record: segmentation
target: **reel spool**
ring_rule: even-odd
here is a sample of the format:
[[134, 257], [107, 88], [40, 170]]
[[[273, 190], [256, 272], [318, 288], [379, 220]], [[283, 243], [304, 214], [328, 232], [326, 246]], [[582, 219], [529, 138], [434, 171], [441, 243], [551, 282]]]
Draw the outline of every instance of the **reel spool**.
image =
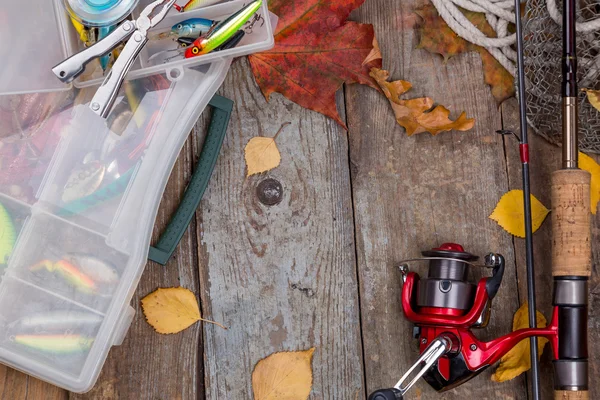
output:
[[70, 16], [84, 25], [90, 27], [99, 27], [116, 25], [127, 17], [137, 5], [140, 0], [63, 0], [64, 5]]
[[428, 251], [423, 251], [422, 255], [429, 260], [428, 277], [419, 281], [417, 292], [417, 305], [423, 314], [450, 315], [462, 315], [472, 307], [476, 285], [468, 281], [469, 264], [461, 261], [473, 262], [479, 258], [465, 251], [462, 246], [452, 243], [446, 243], [441, 246]]

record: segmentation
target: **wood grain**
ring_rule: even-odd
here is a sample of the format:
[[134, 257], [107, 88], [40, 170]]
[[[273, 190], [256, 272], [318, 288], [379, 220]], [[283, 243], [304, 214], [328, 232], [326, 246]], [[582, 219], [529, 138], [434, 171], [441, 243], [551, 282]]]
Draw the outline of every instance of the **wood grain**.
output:
[[[91, 391], [83, 395], [70, 394], [72, 399], [197, 399], [203, 396], [203, 377], [201, 324], [196, 324], [176, 335], [162, 335], [155, 332], [145, 320], [140, 305], [140, 300], [158, 287], [182, 286], [198, 294], [197, 261], [195, 239], [195, 223], [192, 223], [183, 237], [173, 257], [165, 267], [152, 262], [148, 262], [131, 304], [136, 310], [136, 315], [122, 345], [112, 348], [97, 383]], [[192, 139], [190, 138], [186, 143], [172, 173], [162, 200], [153, 235], [153, 243], [157, 241], [177, 207], [192, 173]], [[203, 139], [199, 133], [195, 139]]]
[[[446, 242], [462, 243], [468, 251], [481, 255], [493, 250], [502, 253], [508, 261], [505, 277], [494, 306], [490, 326], [477, 334], [485, 340], [511, 331], [513, 312], [519, 307], [515, 287], [514, 254], [510, 236], [488, 218], [502, 194], [506, 192], [508, 181], [501, 137], [493, 131], [501, 128], [500, 115], [489, 88], [483, 82], [481, 61], [475, 53], [458, 56], [444, 64], [442, 57], [414, 48], [418, 42], [414, 26], [418, 19], [413, 10], [421, 5], [418, 1], [384, 1], [366, 3], [357, 14], [358, 20], [373, 23], [385, 62], [384, 68], [389, 69], [394, 79], [406, 79], [414, 85], [407, 98], [426, 95], [449, 108], [455, 118], [463, 109], [477, 120], [473, 131], [442, 133], [435, 137], [428, 134], [407, 137], [403, 129], [396, 124], [388, 102], [379, 94], [365, 87], [351, 86], [346, 89], [347, 112], [350, 131], [350, 151], [356, 227], [366, 382], [368, 391], [393, 385], [418, 356], [418, 345], [411, 337], [413, 325], [404, 319], [399, 301], [401, 276], [395, 267], [398, 260], [418, 256], [419, 252]], [[506, 398], [526, 398], [524, 380], [520, 378], [505, 385], [490, 382], [491, 369], [464, 385], [443, 395], [446, 399], [473, 398], [489, 399]], [[423, 381], [418, 381], [414, 398], [431, 399], [440, 397]], [[474, 270], [474, 277], [479, 278], [482, 272]], [[418, 270], [422, 275], [426, 271], [421, 265]]]
[[[275, 94], [267, 104], [256, 85], [245, 60], [239, 60], [232, 68], [220, 93], [236, 101], [229, 130], [211, 185], [198, 212], [198, 230], [201, 297], [205, 315], [230, 327], [227, 332], [208, 325], [204, 326], [205, 347], [206, 397], [210, 399], [252, 399], [251, 374], [258, 361], [274, 352], [289, 350], [304, 350], [314, 346], [312, 399], [345, 399], [364, 398], [361, 342], [354, 246], [354, 233], [348, 162], [347, 135], [338, 125], [323, 116], [303, 109]], [[282, 155], [281, 166], [267, 173], [246, 178], [243, 150], [247, 142], [254, 136], [272, 136], [286, 120], [292, 123], [278, 136], [277, 145]], [[283, 186], [282, 203], [270, 207], [260, 203], [256, 194], [257, 185], [266, 178], [277, 179]]]
[[68, 392], [64, 390], [3, 365], [0, 365], [0, 398], [8, 400], [35, 400], [39, 399], [56, 400], [68, 399]]

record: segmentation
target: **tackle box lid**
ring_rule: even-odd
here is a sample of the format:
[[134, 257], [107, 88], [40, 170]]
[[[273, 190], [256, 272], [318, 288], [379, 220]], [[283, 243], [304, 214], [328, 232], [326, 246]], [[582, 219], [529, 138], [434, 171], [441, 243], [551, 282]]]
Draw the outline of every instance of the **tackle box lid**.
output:
[[[74, 392], [85, 392], [93, 386], [112, 346], [120, 344], [134, 316], [130, 304], [146, 263], [152, 231], [162, 195], [178, 154], [201, 113], [223, 82], [234, 56], [260, 51], [273, 45], [272, 33], [276, 18], [258, 27], [235, 48], [194, 60], [181, 60], [172, 66], [145, 66], [141, 64], [129, 74], [107, 119], [100, 118], [89, 109], [89, 103], [95, 92], [96, 84], [64, 85], [50, 72], [52, 67], [77, 50], [73, 40], [68, 47], [65, 39], [74, 35], [74, 30], [59, 0], [35, 0], [24, 13], [20, 2], [7, 2], [0, 12], [1, 55], [4, 64], [0, 78], [0, 163], [9, 167], [0, 169], [0, 363]], [[163, 29], [180, 17], [221, 18], [238, 10], [246, 0], [234, 0], [188, 13], [168, 15]], [[268, 16], [265, 0], [261, 14]], [[151, 0], [140, 0], [140, 8]], [[222, 123], [217, 117], [210, 125]]]
[[0, 95], [36, 92], [44, 92], [70, 89], [54, 76], [49, 66], [53, 66], [61, 62], [66, 56], [66, 45], [62, 33], [65, 29], [65, 19], [56, 8], [56, 2], [47, 0], [31, 0], [25, 4], [19, 1], [4, 1], [0, 10], [0, 59], [2, 63], [0, 78]]

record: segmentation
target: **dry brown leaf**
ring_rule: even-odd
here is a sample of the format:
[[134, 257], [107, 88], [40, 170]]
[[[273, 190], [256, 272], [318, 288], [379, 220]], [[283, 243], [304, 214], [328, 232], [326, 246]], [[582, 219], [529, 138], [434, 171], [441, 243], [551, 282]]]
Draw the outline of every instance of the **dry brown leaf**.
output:
[[214, 322], [202, 319], [197, 301], [195, 295], [188, 289], [178, 287], [176, 288], [159, 288], [145, 297], [141, 301], [142, 309], [147, 321], [158, 333], [165, 334], [171, 334], [180, 332], [199, 320], [215, 324], [225, 329], [222, 325]]
[[[382, 59], [382, 55], [376, 37], [374, 37], [373, 40], [373, 48], [366, 58], [363, 62], [362, 65], [367, 65], [371, 63], [379, 63], [380, 66], [380, 64]], [[375, 65], [371, 66], [372, 67]]]
[[315, 347], [308, 350], [292, 352], [281, 352], [275, 353], [259, 361], [256, 365], [252, 375], [252, 384], [254, 395], [254, 400], [307, 400], [312, 387], [312, 371], [311, 362]]
[[400, 96], [406, 92], [412, 87], [409, 82], [401, 80], [388, 82], [389, 72], [378, 68], [372, 68], [370, 74], [380, 86], [385, 95], [389, 100], [394, 111], [397, 122], [406, 129], [408, 136], [424, 132], [430, 132], [433, 136], [444, 131], [454, 130], [465, 131], [471, 129], [474, 125], [475, 120], [471, 118], [467, 118], [465, 112], [462, 112], [458, 118], [453, 122], [449, 117], [450, 111], [441, 105], [434, 106], [433, 100], [428, 97], [405, 100], [400, 99]]
[[282, 125], [273, 138], [261, 137], [254, 137], [248, 142], [245, 148], [245, 158], [247, 166], [247, 176], [249, 176], [268, 171], [276, 167], [280, 164], [281, 158], [279, 150], [275, 142], [279, 134], [285, 126], [289, 125], [291, 123], [287, 122]]
[[[417, 47], [422, 48], [430, 52], [442, 55], [446, 61], [453, 56], [471, 51], [476, 51], [480, 54], [483, 66], [484, 80], [491, 87], [494, 98], [500, 103], [514, 95], [514, 78], [486, 49], [468, 42], [457, 35], [440, 16], [436, 9], [433, 5], [429, 4], [414, 12], [422, 18], [423, 22], [420, 26], [420, 41]], [[465, 17], [488, 37], [496, 37], [495, 31], [487, 21], [484, 14], [466, 10], [462, 10]]]
[[[531, 368], [530, 349], [530, 340], [528, 338], [521, 341], [501, 358], [500, 364], [490, 379], [497, 382], [502, 382], [513, 379], [522, 373], [527, 371]], [[529, 327], [528, 304], [524, 303], [516, 312], [513, 319], [513, 331]], [[537, 328], [544, 328], [548, 323], [542, 313], [536, 311]], [[538, 339], [538, 356], [541, 357], [545, 345], [549, 340], [540, 336]]]

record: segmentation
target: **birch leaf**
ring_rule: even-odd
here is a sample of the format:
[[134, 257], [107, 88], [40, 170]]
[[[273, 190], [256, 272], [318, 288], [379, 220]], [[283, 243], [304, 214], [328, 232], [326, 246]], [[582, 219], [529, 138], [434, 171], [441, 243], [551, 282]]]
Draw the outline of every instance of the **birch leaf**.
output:
[[280, 165], [281, 157], [274, 138], [260, 137], [253, 137], [248, 143], [245, 148], [245, 158], [247, 166], [247, 176], [249, 176], [268, 171]]
[[195, 295], [188, 289], [178, 287], [176, 288], [159, 288], [145, 297], [141, 301], [142, 309], [147, 321], [158, 333], [165, 334], [170, 334], [177, 333], [185, 329], [200, 320], [215, 324], [225, 329], [223, 326], [212, 321], [204, 320], [201, 317], [199, 307]]
[[281, 352], [275, 353], [259, 361], [256, 365], [252, 375], [252, 384], [254, 395], [254, 400], [307, 400], [312, 387], [312, 370], [311, 366], [312, 358], [315, 348], [304, 351], [288, 352]]
[[281, 126], [273, 138], [261, 137], [254, 137], [248, 142], [245, 148], [245, 158], [247, 166], [247, 176], [249, 176], [268, 171], [276, 167], [280, 164], [281, 158], [279, 150], [275, 142], [277, 138], [285, 126], [292, 124], [289, 122], [285, 122]]
[[596, 110], [600, 111], [600, 91], [598, 90], [586, 89], [582, 89], [585, 93], [586, 91], [587, 98], [590, 103]]
[[424, 132], [430, 132], [433, 136], [443, 131], [456, 130], [463, 131], [471, 129], [474, 125], [475, 120], [471, 118], [467, 118], [465, 112], [462, 112], [456, 120], [452, 121], [449, 117], [450, 111], [442, 105], [435, 105], [431, 98], [427, 97], [404, 100], [399, 97], [408, 91], [412, 87], [409, 82], [401, 80], [388, 82], [389, 72], [378, 68], [372, 68], [370, 74], [380, 86], [384, 94], [388, 99], [394, 111], [397, 123], [404, 127], [408, 136]]
[[[530, 340], [528, 338], [521, 341], [501, 358], [500, 363], [498, 367], [492, 376], [492, 380], [498, 382], [502, 382], [513, 379], [522, 373], [527, 371], [531, 368], [530, 349]], [[529, 322], [528, 305], [526, 301], [516, 312], [513, 319], [513, 331], [529, 327]], [[536, 311], [537, 328], [541, 328], [546, 327], [547, 321], [541, 312]], [[538, 357], [541, 357], [544, 347], [548, 341], [546, 338], [538, 337]]]
[[[522, 190], [511, 190], [502, 196], [495, 209], [489, 218], [495, 221], [504, 229], [509, 233], [520, 238], [525, 238], [524, 215], [524, 202]], [[549, 211], [535, 196], [531, 195], [532, 221], [532, 231], [536, 232], [544, 221]]]
[[[597, 212], [597, 205], [600, 198], [600, 166], [594, 159], [587, 155], [583, 153], [579, 152], [579, 168], [587, 171], [591, 173], [590, 196], [591, 211], [594, 216]], [[600, 101], [599, 104], [600, 107]]]

